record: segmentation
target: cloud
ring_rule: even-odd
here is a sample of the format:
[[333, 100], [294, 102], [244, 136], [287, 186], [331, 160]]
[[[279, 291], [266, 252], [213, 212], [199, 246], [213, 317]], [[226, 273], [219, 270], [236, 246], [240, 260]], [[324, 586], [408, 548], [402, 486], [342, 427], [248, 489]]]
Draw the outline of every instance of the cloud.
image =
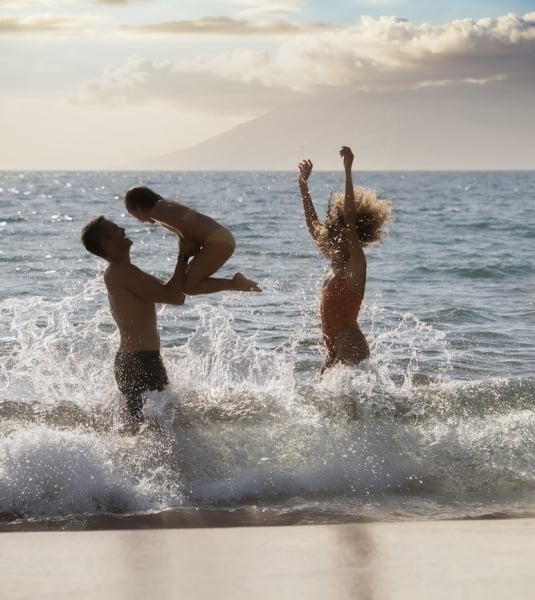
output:
[[0, 0], [0, 6], [3, 6], [11, 8], [17, 8], [39, 6], [43, 7], [50, 6], [53, 2], [53, 0]]
[[423, 24], [419, 25], [395, 17], [363, 18], [356, 25], [335, 30], [300, 33], [283, 40], [275, 51], [271, 53], [245, 49], [173, 63], [155, 63], [137, 58], [120, 67], [110, 68], [97, 80], [88, 83], [79, 96], [79, 101], [124, 104], [160, 101], [172, 103], [178, 107], [228, 114], [256, 114], [307, 94], [322, 93], [327, 91], [399, 89], [460, 84], [479, 85], [502, 78], [520, 75], [533, 82], [535, 59], [535, 12], [522, 17], [509, 14], [497, 19], [461, 20], [438, 26]]
[[81, 16], [76, 18], [72, 17], [57, 15], [35, 15], [31, 17], [22, 18], [13, 16], [0, 16], [0, 35], [25, 34], [66, 34], [78, 33], [82, 30], [89, 30], [91, 23], [97, 21], [96, 17]]
[[250, 14], [284, 14], [294, 12], [299, 12], [303, 10], [303, 0], [235, 0], [236, 3], [252, 7], [251, 8], [240, 11], [239, 14], [247, 15]]
[[94, 3], [98, 5], [111, 6], [125, 6], [145, 2], [147, 4], [153, 0], [93, 0]]
[[164, 22], [157, 24], [138, 26], [124, 26], [119, 29], [124, 32], [173, 35], [223, 35], [236, 36], [259, 35], [292, 35], [308, 31], [333, 28], [327, 23], [315, 23], [303, 26], [280, 20], [276, 21], [256, 22], [245, 20], [239, 20], [227, 17], [208, 17], [196, 20], [181, 20]]
[[[0, 0], [0, 6], [4, 6], [17, 8], [37, 6], [46, 7], [63, 4], [80, 4], [84, 2], [84, 0]], [[93, 0], [93, 3], [104, 5], [126, 5], [138, 0]]]
[[[239, 11], [239, 14], [283, 14], [295, 12], [300, 12], [303, 8], [303, 0], [230, 0], [235, 4], [249, 6], [250, 8]], [[142, 0], [93, 0], [96, 4], [116, 6], [132, 4]], [[15, 0], [9, 0], [12, 2]]]
[[443, 26], [417, 25], [395, 17], [362, 18], [359, 24], [339, 31], [295, 38], [282, 45], [263, 76], [276, 77], [279, 84], [304, 93], [351, 85], [367, 89], [411, 85], [419, 81], [493, 77], [505, 73], [522, 72], [533, 75], [535, 60], [535, 12], [522, 17], [507, 15], [494, 20], [488, 19], [454, 21]]
[[244, 56], [241, 62], [234, 57], [231, 69], [226, 69], [224, 74], [218, 74], [213, 63], [202, 65], [202, 63], [156, 63], [137, 57], [130, 58], [127, 63], [117, 68], [108, 68], [98, 80], [88, 82], [73, 101], [79, 104], [100, 103], [113, 106], [141, 105], [152, 102], [160, 102], [171, 104], [174, 108], [225, 115], [245, 114], [255, 116], [269, 110], [274, 106], [286, 102], [293, 97], [298, 98], [299, 94], [275, 86], [267, 87], [260, 82], [238, 76], [240, 68], [250, 68], [255, 60], [248, 56]]

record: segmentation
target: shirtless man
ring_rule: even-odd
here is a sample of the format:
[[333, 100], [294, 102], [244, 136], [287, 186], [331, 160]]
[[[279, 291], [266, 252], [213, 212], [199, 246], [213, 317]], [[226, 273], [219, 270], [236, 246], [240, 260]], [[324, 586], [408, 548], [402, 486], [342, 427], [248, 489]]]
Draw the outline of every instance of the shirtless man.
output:
[[167, 373], [160, 354], [160, 337], [157, 329], [156, 302], [182, 306], [186, 298], [183, 290], [187, 258], [179, 255], [173, 276], [165, 283], [133, 265], [130, 259], [130, 248], [133, 242], [125, 235], [125, 230], [103, 216], [99, 216], [88, 223], [82, 230], [81, 240], [88, 251], [105, 259], [109, 263], [104, 275], [112, 315], [119, 329], [120, 343], [114, 364], [114, 374], [119, 389], [125, 398], [129, 413], [128, 428], [135, 434], [143, 420], [143, 393], [150, 390], [161, 391], [168, 382]]

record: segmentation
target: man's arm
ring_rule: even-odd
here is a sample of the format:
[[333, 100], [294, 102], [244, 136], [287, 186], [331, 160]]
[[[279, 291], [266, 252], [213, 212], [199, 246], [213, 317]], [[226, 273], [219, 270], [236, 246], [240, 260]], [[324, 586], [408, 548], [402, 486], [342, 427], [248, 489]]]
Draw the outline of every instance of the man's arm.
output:
[[196, 242], [190, 239], [186, 239], [180, 236], [178, 245], [179, 249], [179, 254], [184, 257], [189, 258], [196, 255], [200, 252], [201, 248]]
[[108, 288], [111, 289], [118, 287], [122, 287], [127, 289], [135, 295], [146, 301], [157, 303], [164, 303], [174, 305], [182, 305], [185, 301], [184, 286], [185, 272], [187, 265], [187, 258], [179, 255], [174, 272], [170, 279], [165, 283], [132, 264], [124, 265], [115, 265], [110, 269], [107, 270], [105, 277]]
[[186, 297], [184, 291], [184, 287], [185, 275], [188, 263], [188, 256], [182, 254], [178, 254], [177, 261], [173, 275], [171, 277], [164, 285], [166, 292], [171, 293], [174, 302], [166, 302], [169, 304], [180, 305], [184, 304]]
[[317, 243], [320, 224], [315, 208], [312, 201], [307, 182], [312, 171], [313, 165], [310, 160], [305, 160], [299, 164], [299, 186], [303, 204], [307, 228], [313, 238]]

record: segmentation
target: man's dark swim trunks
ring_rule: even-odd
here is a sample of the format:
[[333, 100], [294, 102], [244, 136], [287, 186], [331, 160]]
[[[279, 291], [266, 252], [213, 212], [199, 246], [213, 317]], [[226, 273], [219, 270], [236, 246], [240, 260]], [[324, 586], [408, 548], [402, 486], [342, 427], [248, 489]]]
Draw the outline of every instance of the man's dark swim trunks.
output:
[[143, 405], [142, 394], [147, 391], [162, 391], [168, 383], [167, 373], [159, 351], [140, 351], [138, 352], [118, 352], [115, 357], [114, 374], [119, 389], [124, 396], [132, 418], [136, 422], [143, 422]]

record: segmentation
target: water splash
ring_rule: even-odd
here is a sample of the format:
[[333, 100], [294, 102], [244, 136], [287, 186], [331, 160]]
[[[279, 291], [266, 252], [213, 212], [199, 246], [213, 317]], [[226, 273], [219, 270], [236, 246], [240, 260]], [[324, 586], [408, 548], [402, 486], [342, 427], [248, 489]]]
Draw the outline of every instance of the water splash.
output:
[[110, 367], [118, 340], [107, 310], [94, 309], [104, 304], [101, 288], [91, 283], [75, 295], [56, 302], [35, 298], [3, 301], [0, 305], [3, 322], [0, 374], [0, 514], [4, 518], [54, 518], [65, 515], [128, 514], [213, 505], [232, 507], [276, 503], [286, 510], [321, 499], [326, 506], [366, 510], [380, 497], [400, 497], [392, 511], [401, 511], [407, 495], [453, 503], [474, 494], [488, 506], [489, 496], [522, 492], [534, 488], [533, 385], [500, 379], [465, 382], [453, 379], [448, 343], [442, 332], [412, 316], [372, 305], [363, 316], [371, 325], [372, 359], [358, 369], [339, 366], [319, 379], [320, 355], [313, 367], [303, 370], [299, 347], [311, 334], [306, 319], [298, 323], [289, 339], [273, 348], [259, 343], [258, 334], [244, 334], [228, 309], [199, 302], [180, 315], [181, 330], [175, 313], [163, 311], [159, 316], [165, 333], [164, 357], [171, 383], [165, 392], [148, 394], [145, 410], [149, 426], [137, 437], [119, 435], [122, 408]]

